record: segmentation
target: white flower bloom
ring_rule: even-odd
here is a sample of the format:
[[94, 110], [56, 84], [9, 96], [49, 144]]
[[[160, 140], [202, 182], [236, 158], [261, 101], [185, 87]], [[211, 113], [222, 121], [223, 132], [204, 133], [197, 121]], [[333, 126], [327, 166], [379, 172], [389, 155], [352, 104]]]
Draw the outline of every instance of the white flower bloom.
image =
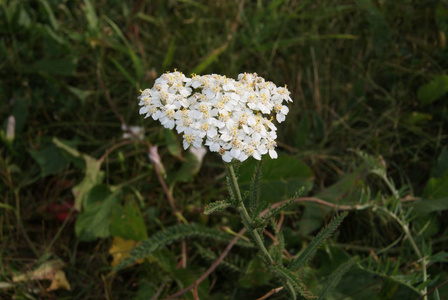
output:
[[270, 81], [266, 81], [255, 73], [244, 73], [239, 75], [237, 80], [216, 74], [200, 76], [193, 74], [190, 79], [180, 72], [165, 73], [157, 79], [153, 88], [144, 90], [139, 98], [140, 109], [139, 113], [158, 121], [165, 127], [171, 129], [176, 128], [178, 133], [183, 133], [183, 146], [186, 150], [191, 144], [195, 148], [199, 148], [204, 144], [213, 152], [219, 152], [226, 163], [235, 160], [243, 161], [250, 157], [260, 160], [263, 154], [269, 154], [271, 158], [277, 158], [276, 146], [277, 128], [272, 122], [271, 113], [279, 123], [284, 121], [289, 109], [281, 103], [292, 101], [289, 91], [284, 87], [278, 87]]

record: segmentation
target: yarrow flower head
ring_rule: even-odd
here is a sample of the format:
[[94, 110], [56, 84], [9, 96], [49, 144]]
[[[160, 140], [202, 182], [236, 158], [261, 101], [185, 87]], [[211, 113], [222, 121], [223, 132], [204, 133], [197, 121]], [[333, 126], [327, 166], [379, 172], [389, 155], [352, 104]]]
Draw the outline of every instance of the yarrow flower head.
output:
[[261, 156], [268, 153], [271, 158], [277, 158], [276, 148], [277, 129], [273, 122], [274, 117], [280, 123], [284, 121], [289, 109], [283, 103], [292, 101], [290, 94], [286, 87], [278, 87], [273, 83], [264, 79], [256, 74], [243, 73], [239, 75], [237, 80], [215, 74], [202, 76], [194, 74], [189, 78], [180, 72], [176, 71], [164, 74], [156, 80], [153, 88], [144, 90], [139, 97], [140, 113], [159, 121], [165, 128], [174, 129], [183, 136], [183, 146], [185, 150], [191, 146], [199, 148], [203, 145], [208, 146], [211, 152], [219, 152], [226, 163], [235, 160], [243, 161], [250, 157], [260, 160]]

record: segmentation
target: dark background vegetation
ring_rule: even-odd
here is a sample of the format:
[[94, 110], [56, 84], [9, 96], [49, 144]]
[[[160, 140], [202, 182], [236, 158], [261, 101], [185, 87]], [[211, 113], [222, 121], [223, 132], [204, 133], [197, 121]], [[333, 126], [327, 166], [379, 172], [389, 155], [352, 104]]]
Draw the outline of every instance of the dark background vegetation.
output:
[[[236, 78], [240, 72], [255, 72], [280, 86], [286, 83], [294, 98], [286, 122], [278, 126], [279, 162], [268, 162], [266, 180], [273, 197], [290, 197], [303, 184], [307, 185], [306, 195], [345, 205], [374, 202], [393, 211], [387, 204], [393, 194], [385, 181], [373, 174], [361, 151], [387, 168], [387, 176], [396, 188], [401, 205], [397, 214], [408, 223], [417, 242], [427, 257], [440, 253], [427, 267], [432, 281], [428, 288], [433, 298], [435, 288], [446, 281], [447, 212], [448, 205], [447, 98], [448, 87], [447, 64], [448, 4], [443, 0], [397, 1], [352, 0], [200, 1], [183, 0], [161, 1], [4, 1], [0, 2], [0, 119], [3, 123], [0, 153], [0, 282], [9, 282], [13, 275], [34, 269], [44, 260], [57, 257], [66, 263], [64, 270], [72, 289], [46, 292], [47, 282], [22, 282], [9, 289], [0, 289], [0, 296], [24, 299], [149, 299], [158, 293], [161, 299], [176, 292], [198, 278], [223, 250], [227, 244], [188, 239], [184, 252], [188, 257], [188, 268], [178, 268], [181, 245], [173, 242], [148, 261], [113, 274], [109, 252], [114, 236], [138, 241], [177, 223], [148, 157], [147, 141], [157, 146], [168, 175], [166, 179], [178, 207], [189, 222], [215, 228], [226, 225], [236, 232], [242, 227], [232, 210], [205, 217], [200, 210], [210, 202], [225, 198], [224, 167], [218, 154], [206, 154], [199, 172], [190, 167], [192, 157], [179, 150], [180, 137], [172, 135], [155, 122], [138, 115], [138, 90], [150, 87], [158, 76], [175, 68], [187, 75], [217, 73]], [[350, 256], [359, 255], [361, 263], [342, 279], [332, 299], [416, 299], [419, 295], [408, 286], [419, 286], [420, 265], [402, 230], [390, 216], [368, 209], [350, 213], [334, 237], [300, 275], [312, 290], [319, 287], [332, 269]], [[219, 267], [201, 287], [202, 299], [256, 299], [279, 285], [263, 268], [251, 249], [233, 248], [227, 259], [230, 266]], [[72, 189], [84, 179], [90, 163], [54, 142], [54, 138], [94, 159], [104, 158], [99, 167], [104, 177], [94, 179], [98, 194], [107, 198], [113, 186], [121, 189], [103, 213], [93, 212], [88, 216], [71, 212], [69, 218], [64, 217], [75, 200]], [[296, 255], [334, 214], [333, 210], [305, 204], [292, 207], [286, 212], [283, 227], [288, 251]], [[128, 141], [123, 138], [122, 124], [145, 128], [144, 140]], [[117, 222], [114, 209], [135, 213], [140, 225]], [[13, 141], [6, 139], [7, 119], [15, 116], [15, 137]], [[437, 290], [442, 299], [448, 299], [448, 290], [443, 286]], [[416, 282], [403, 283], [400, 278], [417, 275]], [[137, 226], [131, 233], [122, 233], [118, 227]], [[77, 232], [74, 224], [82, 217], [85, 222]], [[243, 164], [240, 168], [242, 180], [246, 177]], [[271, 298], [288, 297], [285, 292]], [[286, 198], [269, 199], [273, 203]], [[193, 299], [192, 292], [183, 297]]]

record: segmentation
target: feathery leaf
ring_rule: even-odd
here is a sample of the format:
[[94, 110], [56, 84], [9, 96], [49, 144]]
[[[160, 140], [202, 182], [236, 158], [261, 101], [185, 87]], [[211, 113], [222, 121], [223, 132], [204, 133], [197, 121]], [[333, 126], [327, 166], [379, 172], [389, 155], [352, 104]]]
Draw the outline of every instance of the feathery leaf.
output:
[[297, 258], [291, 261], [289, 268], [290, 270], [295, 271], [304, 267], [307, 262], [314, 256], [316, 252], [320, 247], [331, 235], [336, 229], [347, 215], [347, 212], [343, 212], [332, 220], [329, 225], [319, 232], [319, 233], [313, 240], [300, 254]]
[[299, 293], [300, 295], [306, 299], [312, 299], [317, 297], [311, 293], [292, 271], [281, 266], [275, 265], [274, 266], [270, 266], [270, 268], [275, 274], [285, 281], [286, 281], [292, 285], [295, 291]]
[[344, 274], [349, 271], [351, 267], [356, 263], [357, 257], [352, 257], [350, 259], [338, 266], [338, 268], [330, 274], [326, 283], [321, 291], [318, 299], [321, 300], [325, 300], [329, 292], [335, 288]]
[[258, 228], [266, 226], [270, 219], [276, 217], [280, 212], [284, 210], [290, 205], [294, 202], [294, 198], [292, 198], [287, 200], [276, 208], [272, 209], [270, 209], [266, 215], [261, 218], [257, 218], [254, 222], [254, 227]]
[[[198, 254], [206, 260], [210, 262], [215, 262], [218, 257], [214, 252], [201, 246], [199, 243], [195, 242], [194, 245], [197, 249], [198, 250]], [[228, 271], [234, 273], [241, 273], [242, 271], [240, 267], [234, 264], [224, 260], [222, 260], [218, 267], [219, 268], [220, 267], [227, 270]]]
[[[208, 239], [227, 242], [233, 238], [233, 236], [222, 232], [218, 229], [203, 227], [199, 225], [194, 225], [178, 224], [156, 233], [151, 238], [144, 240], [142, 240], [140, 245], [131, 250], [130, 255], [117, 266], [115, 270], [120, 270], [138, 260], [146, 257], [153, 252], [177, 240], [180, 240], [192, 237], [196, 237], [204, 239]], [[252, 245], [241, 239], [237, 241], [237, 245], [248, 247]]]
[[221, 200], [223, 201], [218, 201], [210, 203], [209, 204], [205, 206], [204, 213], [204, 214], [208, 215], [214, 213], [214, 212], [223, 210], [232, 205], [229, 201], [225, 200]]

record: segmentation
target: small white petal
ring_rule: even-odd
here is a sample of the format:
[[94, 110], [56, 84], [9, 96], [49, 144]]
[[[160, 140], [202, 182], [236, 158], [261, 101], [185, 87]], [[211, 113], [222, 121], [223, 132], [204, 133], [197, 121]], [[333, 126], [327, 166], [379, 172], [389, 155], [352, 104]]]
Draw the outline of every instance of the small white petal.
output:
[[285, 119], [285, 115], [280, 113], [278, 113], [277, 115], [276, 113], [276, 118], [279, 123], [283, 122]]
[[228, 151], [226, 151], [224, 155], [223, 154], [222, 159], [226, 162], [230, 163], [232, 161], [232, 157]]
[[140, 108], [139, 113], [140, 114], [144, 114], [148, 112], [149, 111], [149, 107], [148, 106], [144, 106]]
[[238, 158], [241, 153], [241, 150], [234, 148], [232, 150], [231, 148], [230, 154], [232, 157], [237, 158]]
[[256, 159], [259, 160], [261, 160], [261, 156], [259, 152], [257, 151], [255, 151], [252, 156]]

